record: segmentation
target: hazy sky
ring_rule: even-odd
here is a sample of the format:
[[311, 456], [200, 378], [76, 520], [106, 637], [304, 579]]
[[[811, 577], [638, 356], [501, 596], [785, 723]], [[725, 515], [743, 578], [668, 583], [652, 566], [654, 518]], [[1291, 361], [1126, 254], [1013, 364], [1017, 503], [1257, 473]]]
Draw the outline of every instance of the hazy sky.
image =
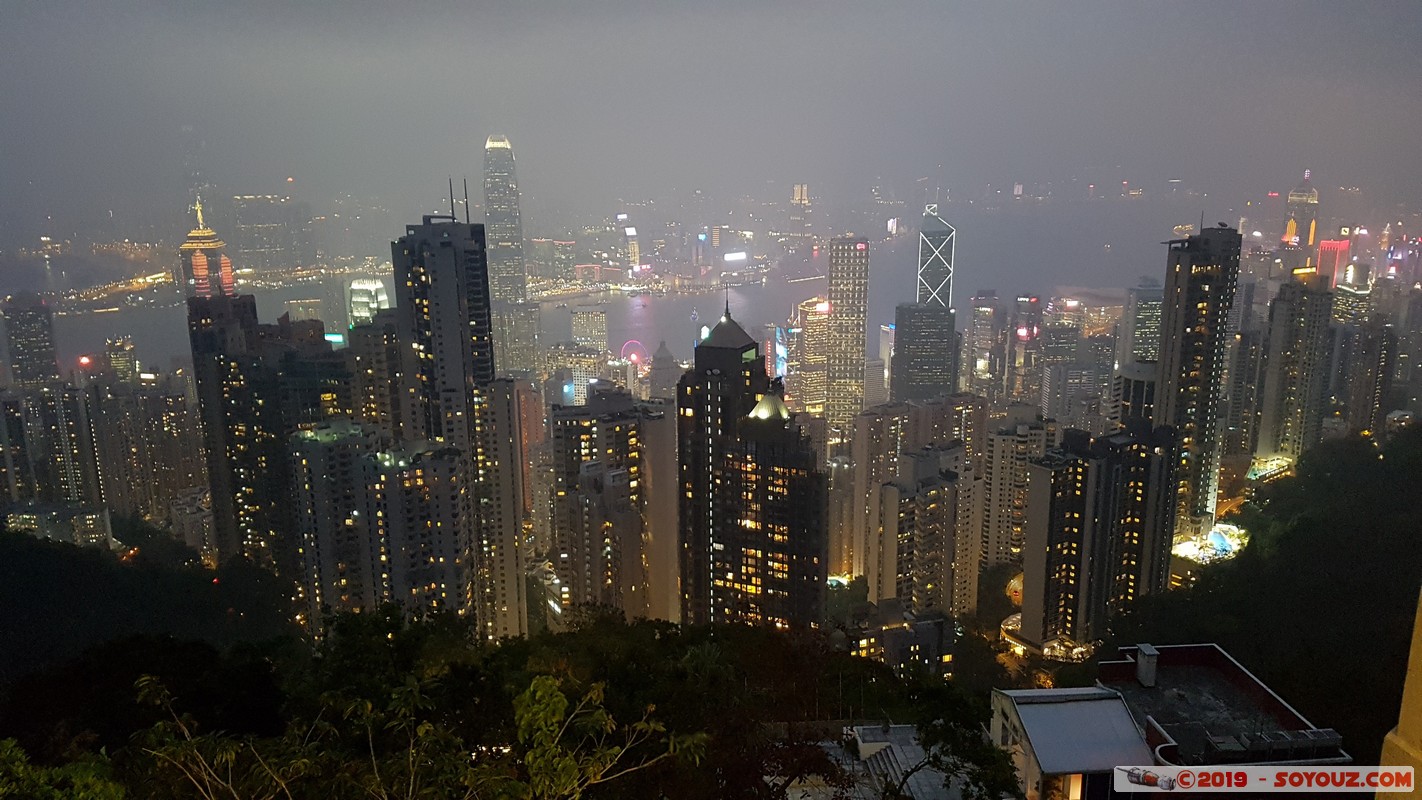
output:
[[1305, 166], [1325, 185], [1356, 184], [1387, 200], [1418, 200], [1416, 133], [1422, 129], [1422, 5], [1417, 2], [983, 2], [469, 2], [465, 3], [0, 1], [0, 233], [26, 228], [44, 214], [82, 218], [109, 209], [139, 220], [166, 204], [182, 207], [180, 127], [190, 123], [205, 133], [212, 179], [233, 193], [279, 191], [290, 174], [296, 191], [318, 207], [338, 192], [379, 193], [401, 203], [437, 193], [447, 174], [479, 176], [482, 143], [490, 132], [510, 135], [533, 207], [585, 208], [696, 185], [725, 196], [808, 179], [819, 193], [862, 191], [877, 174], [898, 187], [940, 170], [946, 185], [962, 192], [990, 181], [1131, 180], [1149, 185], [1177, 177], [1219, 195], [1238, 196], [1291, 185]]

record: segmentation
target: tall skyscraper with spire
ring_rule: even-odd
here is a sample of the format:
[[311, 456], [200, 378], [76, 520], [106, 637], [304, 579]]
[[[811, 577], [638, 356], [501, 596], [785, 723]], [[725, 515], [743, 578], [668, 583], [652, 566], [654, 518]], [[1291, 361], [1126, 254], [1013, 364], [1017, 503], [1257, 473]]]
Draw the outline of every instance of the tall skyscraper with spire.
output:
[[833, 440], [848, 441], [852, 419], [863, 409], [867, 323], [867, 303], [869, 276], [869, 244], [866, 238], [843, 237], [832, 240], [829, 246], [828, 291], [829, 312], [826, 369], [827, 400], [825, 417]]
[[198, 225], [191, 230], [180, 249], [184, 281], [188, 287], [188, 296], [203, 297], [232, 297], [236, 295], [235, 275], [233, 264], [225, 252], [225, 243], [205, 224], [202, 201], [199, 196], [194, 205]]
[[938, 215], [937, 203], [925, 205], [920, 228], [916, 286], [916, 303], [897, 305], [895, 320], [896, 337], [891, 370], [891, 398], [896, 402], [931, 399], [953, 393], [957, 389], [959, 345], [955, 314], [951, 302], [956, 231]]
[[1229, 319], [1238, 280], [1242, 239], [1238, 231], [1223, 225], [1202, 230], [1198, 235], [1170, 242], [1163, 304], [1153, 423], [1174, 428], [1178, 435], [1177, 506], [1177, 531], [1196, 530], [1213, 523], [1219, 482], [1221, 443], [1220, 431]]
[[530, 374], [538, 368], [539, 306], [527, 301], [527, 267], [524, 253], [519, 191], [515, 167], [514, 151], [507, 137], [496, 134], [486, 139], [484, 173], [487, 260], [492, 312], [494, 353], [501, 374]]
[[1302, 182], [1288, 193], [1285, 227], [1281, 239], [1284, 245], [1295, 245], [1303, 248], [1307, 251], [1315, 247], [1318, 241], [1317, 230], [1319, 194], [1311, 183], [1311, 170], [1305, 170]]
[[499, 134], [487, 138], [484, 157], [485, 219], [490, 293], [494, 302], [521, 302], [527, 299], [527, 278], [524, 257], [519, 190], [516, 176], [514, 152], [508, 138]]

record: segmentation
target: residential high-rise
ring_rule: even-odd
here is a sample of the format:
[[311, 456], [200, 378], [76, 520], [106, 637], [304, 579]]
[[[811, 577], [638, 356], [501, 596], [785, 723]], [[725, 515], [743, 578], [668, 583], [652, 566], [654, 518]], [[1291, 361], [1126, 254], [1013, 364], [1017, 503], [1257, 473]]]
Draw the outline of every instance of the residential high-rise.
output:
[[485, 205], [489, 291], [494, 303], [521, 302], [527, 300], [527, 277], [524, 259], [519, 189], [515, 169], [514, 151], [507, 137], [496, 135], [488, 137], [485, 147], [484, 169]]
[[745, 420], [770, 385], [755, 340], [731, 317], [728, 311], [695, 349], [692, 369], [684, 374], [677, 387], [679, 458], [681, 482], [679, 497], [680, 565], [683, 623], [696, 624], [727, 620], [729, 612], [719, 600], [723, 572], [715, 572], [715, 545], [735, 521], [727, 519], [725, 462]]
[[28, 431], [28, 414], [24, 396], [18, 393], [6, 391], [0, 393], [0, 508], [36, 499], [38, 489], [34, 468], [35, 457], [30, 453], [31, 437]]
[[593, 391], [585, 406], [553, 407], [550, 421], [554, 479], [551, 489], [552, 546], [548, 555], [559, 581], [559, 607], [565, 610], [574, 605], [600, 605], [617, 608], [632, 618], [646, 615], [649, 609], [647, 564], [646, 445], [643, 434], [645, 418], [651, 412], [626, 392], [611, 386]]
[[681, 480], [679, 524], [681, 551], [682, 619], [683, 623], [739, 622], [797, 628], [815, 627], [822, 616], [827, 557], [825, 477], [818, 467], [820, 455], [784, 405], [778, 385], [771, 386], [755, 341], [727, 313], [696, 348], [693, 367], [678, 384], [679, 459]]
[[1198, 235], [1170, 242], [1162, 314], [1160, 357], [1157, 366], [1154, 425], [1174, 428], [1179, 444], [1177, 530], [1196, 529], [1213, 523], [1219, 483], [1220, 423], [1228, 332], [1227, 323], [1234, 298], [1239, 268], [1241, 237], [1236, 230], [1224, 226], [1205, 229]]
[[371, 322], [379, 311], [392, 308], [385, 283], [378, 279], [357, 279], [350, 282], [347, 293], [347, 309], [349, 325], [353, 326]]
[[14, 386], [26, 391], [35, 391], [60, 380], [54, 342], [52, 308], [37, 294], [18, 294], [6, 299], [2, 307], [5, 333], [9, 356], [9, 373]]
[[457, 222], [451, 217], [426, 216], [420, 225], [407, 225], [406, 235], [392, 244], [400, 345], [406, 352], [405, 382], [411, 389], [411, 405], [403, 437], [407, 441], [427, 441], [460, 450], [473, 498], [473, 513], [457, 521], [470, 529], [461, 535], [477, 555], [464, 563], [474, 567], [469, 579], [475, 587], [474, 609], [481, 629], [490, 639], [527, 632], [526, 586], [522, 575], [521, 464], [518, 403], [513, 381], [495, 380], [495, 362], [491, 338], [491, 302], [483, 226]]
[[180, 249], [183, 272], [183, 282], [188, 288], [188, 295], [197, 297], [232, 296], [236, 294], [235, 274], [233, 264], [225, 252], [225, 243], [205, 224], [202, 204], [200, 198], [195, 205], [198, 226], [191, 230]]
[[971, 513], [971, 502], [960, 502], [959, 493], [972, 491], [971, 463], [961, 443], [906, 452], [898, 475], [880, 487], [881, 536], [880, 563], [876, 566], [881, 586], [880, 599], [895, 599], [913, 613], [964, 613], [971, 610], [954, 606], [954, 588], [961, 570], [975, 587], [978, 568], [973, 530], [959, 521], [960, 512]]
[[35, 472], [41, 501], [56, 503], [81, 504], [96, 508], [105, 506], [103, 486], [100, 476], [95, 432], [96, 422], [90, 396], [83, 389], [68, 385], [52, 384], [28, 397], [29, 413], [30, 453], [35, 459]]
[[371, 319], [354, 325], [348, 331], [345, 351], [352, 378], [352, 406], [354, 419], [381, 432], [393, 442], [407, 430], [410, 394], [403, 375], [404, 353], [400, 345], [398, 313], [394, 308], [384, 308], [374, 312]]
[[925, 205], [921, 221], [918, 248], [916, 299], [917, 304], [935, 306], [945, 309], [952, 309], [952, 288], [956, 242], [956, 230], [939, 216], [937, 203]]
[[1285, 282], [1271, 305], [1267, 345], [1264, 350], [1264, 374], [1258, 445], [1258, 455], [1297, 458], [1320, 440], [1329, 380], [1332, 296], [1325, 276], [1311, 274]]
[[1385, 417], [1390, 409], [1386, 404], [1391, 390], [1398, 351], [1398, 339], [1393, 325], [1384, 316], [1376, 316], [1361, 327], [1354, 337], [1347, 383], [1347, 418], [1349, 430], [1377, 432], [1382, 429]]
[[867, 331], [867, 305], [869, 274], [869, 242], [863, 238], [836, 238], [829, 244], [828, 295], [829, 308], [826, 362], [826, 383], [827, 393], [825, 417], [833, 441], [847, 441], [852, 418], [863, 409], [865, 355]]
[[1106, 634], [1109, 619], [1130, 607], [1141, 596], [1163, 591], [1168, 587], [1170, 552], [1174, 528], [1173, 433], [1167, 429], [1150, 430], [1147, 425], [1092, 439], [1085, 431], [1070, 430], [1064, 434], [1062, 446], [1030, 461], [1027, 467], [1028, 481], [1022, 605], [1021, 639], [1053, 659], [1080, 660], [1093, 642]]
[[959, 342], [953, 309], [933, 302], [921, 303], [897, 305], [895, 320], [895, 339], [890, 397], [892, 401], [925, 400], [950, 394], [957, 390]]
[[1240, 330], [1231, 336], [1227, 348], [1227, 385], [1225, 390], [1221, 452], [1222, 459], [1239, 459], [1252, 458], [1258, 447], [1260, 398], [1265, 337], [1262, 331], [1251, 327]]
[[1129, 363], [1153, 363], [1159, 360], [1163, 291], [1158, 280], [1144, 277], [1139, 285], [1129, 290], [1119, 326], [1115, 366], [1119, 368]]
[[1007, 425], [987, 435], [983, 461], [981, 531], [979, 549], [982, 568], [1019, 560], [1023, 545], [1027, 495], [1027, 465], [1030, 460], [1044, 455], [1047, 449], [1056, 445], [1059, 431], [1055, 421], [1038, 419], [1036, 407], [1014, 406], [1008, 409]]

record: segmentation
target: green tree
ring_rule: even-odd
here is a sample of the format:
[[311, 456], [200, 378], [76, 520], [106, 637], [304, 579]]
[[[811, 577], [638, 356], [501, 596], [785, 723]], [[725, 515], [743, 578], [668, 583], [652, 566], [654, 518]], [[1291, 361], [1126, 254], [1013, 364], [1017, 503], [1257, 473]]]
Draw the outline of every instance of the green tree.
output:
[[112, 779], [109, 764], [102, 758], [89, 758], [55, 767], [38, 766], [31, 763], [25, 753], [13, 739], [0, 740], [0, 798], [20, 800], [122, 800], [127, 796], [122, 785]]

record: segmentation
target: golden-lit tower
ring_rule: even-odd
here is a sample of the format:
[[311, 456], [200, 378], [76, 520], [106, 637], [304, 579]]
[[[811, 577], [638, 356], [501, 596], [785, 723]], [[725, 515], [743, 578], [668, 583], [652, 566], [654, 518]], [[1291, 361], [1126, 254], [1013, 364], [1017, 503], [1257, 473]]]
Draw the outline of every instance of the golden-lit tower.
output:
[[191, 289], [190, 296], [204, 297], [223, 296], [230, 297], [235, 296], [235, 277], [232, 262], [224, 251], [225, 243], [205, 224], [200, 196], [194, 204], [198, 226], [191, 230], [186, 240], [180, 247], [183, 271], [182, 278]]
[[1310, 182], [1311, 171], [1305, 170], [1303, 181], [1288, 194], [1286, 222], [1281, 241], [1287, 245], [1296, 245], [1306, 248], [1314, 248], [1317, 243], [1317, 225], [1319, 196], [1317, 191]]

